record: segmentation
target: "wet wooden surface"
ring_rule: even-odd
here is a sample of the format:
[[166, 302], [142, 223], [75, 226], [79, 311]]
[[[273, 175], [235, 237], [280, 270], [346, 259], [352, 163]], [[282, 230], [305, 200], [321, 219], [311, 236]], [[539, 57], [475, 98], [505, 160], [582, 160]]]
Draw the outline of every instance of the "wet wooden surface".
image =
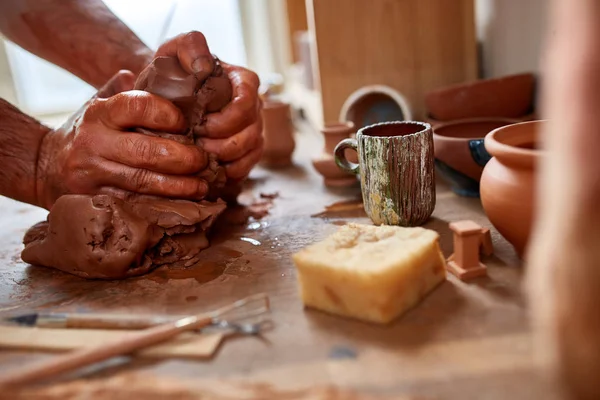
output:
[[[267, 333], [264, 339], [240, 338], [226, 341], [212, 361], [178, 360], [117, 360], [92, 370], [89, 376], [95, 378], [113, 377], [134, 371], [161, 377], [190, 378], [197, 382], [247, 382], [282, 389], [304, 389], [319, 385], [332, 385], [365, 393], [395, 395], [419, 395], [434, 399], [515, 399], [549, 398], [534, 370], [526, 312], [520, 286], [523, 272], [512, 248], [492, 229], [495, 256], [484, 260], [489, 267], [489, 277], [464, 284], [451, 277], [420, 304], [390, 326], [375, 326], [304, 309], [298, 296], [296, 276], [290, 255], [303, 247], [332, 233], [338, 226], [351, 221], [370, 223], [361, 209], [325, 212], [327, 206], [342, 201], [354, 201], [360, 194], [359, 187], [331, 191], [324, 188], [310, 164], [310, 156], [321, 150], [320, 138], [310, 133], [298, 134], [294, 168], [275, 171], [256, 169], [245, 197], [277, 192], [270, 215], [263, 219], [218, 233], [203, 262], [193, 268], [182, 271], [157, 270], [145, 276], [121, 281], [88, 281], [56, 271], [25, 265], [19, 258], [22, 236], [29, 226], [45, 217], [44, 211], [0, 197], [0, 317], [34, 309], [58, 312], [99, 312], [165, 314], [198, 313], [257, 292], [266, 292], [271, 296], [275, 329]], [[452, 236], [447, 222], [469, 218], [486, 227], [490, 227], [478, 200], [457, 197], [440, 183], [433, 219], [425, 226], [440, 232], [442, 249], [447, 257], [452, 253]], [[0, 373], [14, 366], [52, 356], [48, 354], [1, 350], [0, 355]]]

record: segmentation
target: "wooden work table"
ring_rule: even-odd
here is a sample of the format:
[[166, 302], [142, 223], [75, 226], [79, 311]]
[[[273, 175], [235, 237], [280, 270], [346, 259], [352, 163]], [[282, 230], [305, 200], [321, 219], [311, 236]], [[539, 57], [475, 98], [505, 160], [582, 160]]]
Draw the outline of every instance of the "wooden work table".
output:
[[[267, 292], [271, 298], [275, 328], [266, 333], [263, 340], [250, 337], [227, 340], [212, 360], [137, 360], [112, 364], [89, 376], [95, 379], [88, 385], [100, 385], [110, 377], [131, 376], [123, 387], [134, 388], [137, 374], [155, 377], [142, 379], [143, 386], [149, 388], [162, 377], [193, 379], [195, 385], [210, 386], [218, 379], [220, 387], [232, 385], [249, 391], [268, 388], [270, 393], [247, 398], [300, 399], [303, 390], [321, 386], [336, 386], [371, 395], [402, 395], [428, 399], [516, 399], [550, 398], [544, 383], [536, 374], [531, 349], [531, 340], [521, 287], [523, 271], [510, 245], [492, 228], [495, 256], [483, 260], [489, 266], [489, 276], [465, 284], [451, 277], [417, 307], [389, 326], [375, 326], [304, 309], [298, 296], [296, 276], [290, 255], [307, 245], [323, 238], [345, 222], [370, 222], [355, 201], [360, 195], [359, 187], [332, 191], [326, 189], [310, 164], [310, 157], [323, 147], [318, 136], [309, 132], [298, 134], [294, 168], [274, 171], [258, 168], [254, 171], [246, 196], [278, 192], [269, 216], [258, 223], [244, 225], [218, 237], [206, 252], [206, 260], [192, 270], [171, 272], [162, 268], [145, 276], [121, 281], [88, 281], [53, 270], [28, 266], [20, 260], [21, 240], [27, 228], [45, 217], [45, 211], [0, 197], [0, 316], [31, 310], [163, 314], [198, 313], [257, 292]], [[491, 227], [478, 200], [458, 197], [440, 182], [438, 186], [437, 205], [432, 220], [425, 226], [440, 232], [443, 252], [448, 257], [452, 251], [452, 233], [448, 227], [450, 221], [470, 219], [485, 227]], [[52, 356], [47, 354], [1, 350], [0, 355], [0, 374], [13, 366]], [[342, 201], [350, 203], [327, 211], [325, 207]], [[285, 397], [286, 390], [295, 390], [296, 397]]]

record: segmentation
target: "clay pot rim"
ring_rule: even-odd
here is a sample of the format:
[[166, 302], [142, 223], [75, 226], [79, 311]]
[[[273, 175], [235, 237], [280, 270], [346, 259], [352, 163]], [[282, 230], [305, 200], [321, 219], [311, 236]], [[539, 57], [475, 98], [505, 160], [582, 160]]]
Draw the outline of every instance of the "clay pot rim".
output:
[[532, 77], [535, 79], [536, 75], [532, 72], [524, 72], [522, 73], [512, 74], [499, 77], [490, 78], [484, 79], [480, 79], [456, 84], [447, 86], [433, 90], [427, 93], [426, 96], [444, 94], [465, 88], [470, 88], [481, 85], [486, 85], [490, 83], [508, 80], [527, 78]]
[[[389, 121], [387, 122], [382, 122], [366, 126], [358, 130], [357, 135], [357, 139], [359, 136], [363, 136], [375, 138], [407, 137], [414, 136], [428, 131], [433, 131], [433, 130], [430, 124], [425, 122], [419, 121]], [[387, 126], [390, 125], [417, 125], [422, 127], [423, 129], [413, 133], [403, 135], [389, 136], [383, 136], [369, 135], [362, 133], [365, 131], [370, 129], [374, 129], [383, 126]]]
[[473, 140], [484, 139], [486, 135], [493, 131], [488, 132], [480, 137], [466, 138], [468, 137], [452, 137], [437, 133], [437, 130], [460, 125], [483, 123], [492, 123], [497, 122], [506, 124], [502, 127], [519, 123], [520, 119], [500, 117], [480, 117], [476, 118], [469, 118], [450, 121], [439, 124], [433, 128], [433, 135], [437, 140], [448, 141], [469, 141]]
[[502, 138], [511, 130], [518, 129], [524, 126], [542, 125], [548, 122], [547, 120], [537, 120], [533, 121], [527, 121], [498, 128], [488, 134], [485, 138], [485, 148], [492, 156], [497, 158], [502, 161], [505, 160], [517, 164], [529, 166], [533, 166], [541, 155], [545, 153], [543, 150], [535, 149], [526, 149], [503, 143]]
[[536, 111], [517, 117], [497, 117], [493, 116], [485, 117], [474, 117], [457, 119], [445, 120], [441, 120], [434, 118], [431, 114], [427, 114], [425, 118], [425, 122], [429, 123], [433, 126], [438, 127], [453, 122], [479, 118], [488, 119], [511, 119], [516, 121], [515, 123], [535, 121], [538, 120]]
[[399, 106], [404, 116], [404, 121], [409, 121], [413, 119], [412, 109], [409, 102], [406, 97], [397, 90], [387, 85], [375, 84], [377, 85], [369, 85], [363, 86], [353, 92], [346, 100], [343, 104], [339, 116], [340, 121], [348, 120], [347, 115], [351, 108], [363, 97], [370, 94], [378, 93], [387, 95], [393, 99]]
[[355, 132], [355, 124], [351, 121], [332, 121], [324, 124], [321, 130], [322, 134], [336, 134], [341, 132], [349, 130]]

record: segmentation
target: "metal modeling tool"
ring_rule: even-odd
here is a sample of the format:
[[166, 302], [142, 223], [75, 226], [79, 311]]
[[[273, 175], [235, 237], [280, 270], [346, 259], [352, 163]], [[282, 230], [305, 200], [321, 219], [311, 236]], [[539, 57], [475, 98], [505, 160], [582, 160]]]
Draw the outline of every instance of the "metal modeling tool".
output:
[[210, 325], [224, 324], [227, 319], [233, 321], [262, 315], [270, 311], [269, 300], [267, 294], [258, 294], [235, 302], [211, 312], [185, 317], [133, 333], [126, 337], [101, 346], [96, 346], [73, 351], [36, 364], [12, 371], [0, 378], [0, 388], [12, 387], [46, 379], [92, 364], [118, 356], [129, 354], [141, 349], [170, 339], [185, 331], [201, 329]]

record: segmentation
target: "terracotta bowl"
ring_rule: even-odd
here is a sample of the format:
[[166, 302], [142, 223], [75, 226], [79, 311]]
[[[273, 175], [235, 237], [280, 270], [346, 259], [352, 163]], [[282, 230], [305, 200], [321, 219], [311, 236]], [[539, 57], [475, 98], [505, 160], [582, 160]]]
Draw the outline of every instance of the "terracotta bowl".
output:
[[363, 127], [382, 122], [412, 120], [412, 113], [407, 101], [401, 93], [391, 87], [383, 85], [371, 85], [360, 88], [350, 95], [342, 106], [339, 119], [341, 121], [349, 121], [353, 122], [357, 130]]
[[493, 117], [518, 118], [531, 113], [534, 107], [535, 87], [535, 78], [533, 74], [527, 73], [500, 78], [483, 80], [450, 86], [429, 92], [425, 97], [425, 101], [429, 114], [433, 119], [441, 121], [449, 121], [468, 118]]
[[[448, 121], [444, 121], [438, 120], [429, 115], [425, 118], [425, 122], [429, 123], [433, 128], [450, 123], [451, 122], [461, 121], [462, 120]], [[534, 121], [539, 119], [539, 116], [534, 112], [517, 118], [508, 118], [515, 121], [515, 123], [522, 122]], [[502, 119], [502, 117], [488, 117], [494, 119]], [[472, 117], [467, 119], [473, 119]]]
[[542, 154], [537, 148], [538, 138], [545, 121], [533, 121], [511, 125], [494, 130], [485, 139], [485, 147], [493, 157], [488, 163], [484, 169], [481, 180], [481, 198], [484, 209], [490, 221], [496, 228], [514, 247], [519, 256], [523, 256], [527, 246], [534, 216], [535, 173], [538, 162]]
[[516, 120], [499, 118], [481, 118], [460, 120], [435, 126], [433, 137], [434, 142], [436, 170], [437, 174], [450, 184], [451, 189], [456, 193], [463, 196], [474, 197], [479, 197], [479, 183], [484, 167], [491, 158], [484, 145], [484, 137], [492, 131], [500, 127], [516, 123]]

